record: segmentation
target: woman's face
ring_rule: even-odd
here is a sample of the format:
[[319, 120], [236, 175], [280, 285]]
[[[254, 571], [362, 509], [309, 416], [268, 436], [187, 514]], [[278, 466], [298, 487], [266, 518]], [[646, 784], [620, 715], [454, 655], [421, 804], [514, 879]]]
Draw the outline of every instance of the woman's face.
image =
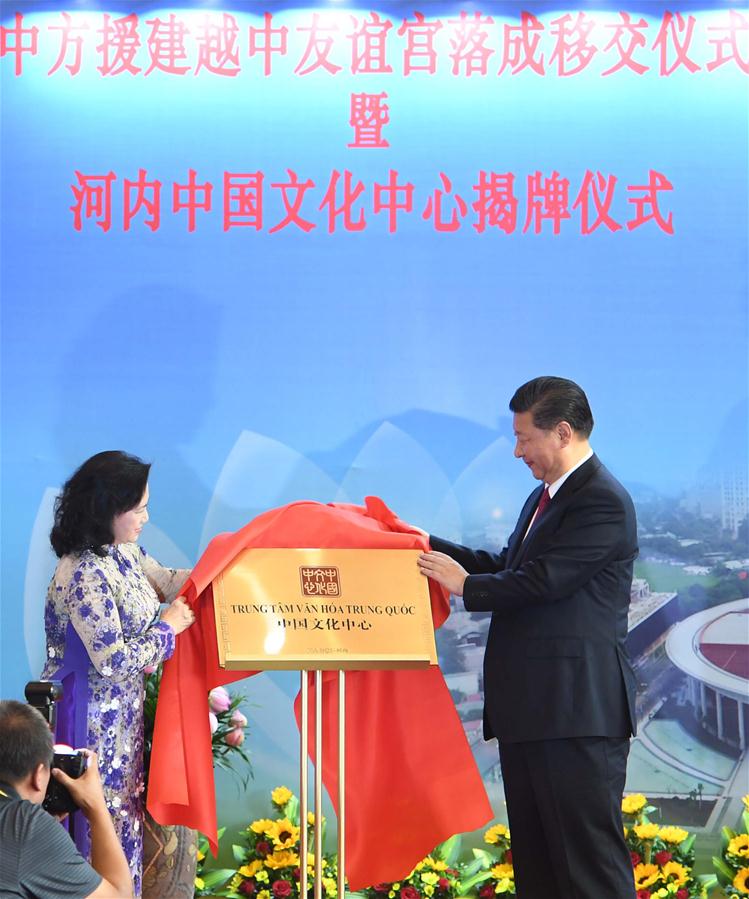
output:
[[144, 525], [149, 519], [147, 508], [149, 497], [149, 489], [147, 484], [144, 493], [139, 504], [132, 509], [115, 516], [112, 522], [113, 544], [136, 542]]

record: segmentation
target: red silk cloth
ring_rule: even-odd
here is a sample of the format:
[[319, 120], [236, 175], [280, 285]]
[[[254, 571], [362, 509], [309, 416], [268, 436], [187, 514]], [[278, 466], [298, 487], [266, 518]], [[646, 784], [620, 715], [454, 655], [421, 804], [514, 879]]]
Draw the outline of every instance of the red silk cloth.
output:
[[[485, 789], [440, 669], [434, 665], [424, 669], [346, 672], [346, 873], [352, 890], [405, 877], [419, 860], [450, 835], [479, 828], [494, 816]], [[250, 547], [281, 548], [314, 547], [326, 548], [427, 549], [427, 539], [399, 519], [378, 498], [368, 497], [365, 506], [300, 502], [266, 512], [234, 534], [222, 534], [212, 540], [182, 590], [196, 614], [196, 624], [179, 636], [173, 657], [164, 666], [154, 731], [147, 806], [154, 818], [162, 824], [182, 824], [206, 833], [215, 855], [217, 826], [211, 743], [206, 696], [211, 689], [246, 677], [256, 672], [223, 670], [218, 663], [211, 581], [243, 550]], [[337, 686], [334, 672], [325, 672], [323, 688], [323, 780], [335, 806], [337, 801]], [[439, 627], [449, 615], [449, 597], [440, 587], [430, 580], [430, 599], [435, 627]], [[314, 691], [310, 691], [310, 729], [314, 721]]]

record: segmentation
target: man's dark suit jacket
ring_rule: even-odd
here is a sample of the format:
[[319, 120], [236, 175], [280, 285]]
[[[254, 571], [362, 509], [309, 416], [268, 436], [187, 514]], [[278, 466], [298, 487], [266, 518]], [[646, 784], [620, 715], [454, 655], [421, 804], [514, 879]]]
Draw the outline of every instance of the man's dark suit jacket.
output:
[[499, 555], [470, 549], [430, 536], [431, 548], [448, 554], [470, 572], [463, 590], [466, 610], [493, 612], [484, 659], [484, 737], [510, 742], [593, 736], [626, 737], [635, 733], [635, 678], [625, 650], [633, 562], [638, 552], [634, 506], [627, 492], [594, 456], [568, 477], [524, 539], [544, 485], [539, 486], [528, 498], [506, 548]]

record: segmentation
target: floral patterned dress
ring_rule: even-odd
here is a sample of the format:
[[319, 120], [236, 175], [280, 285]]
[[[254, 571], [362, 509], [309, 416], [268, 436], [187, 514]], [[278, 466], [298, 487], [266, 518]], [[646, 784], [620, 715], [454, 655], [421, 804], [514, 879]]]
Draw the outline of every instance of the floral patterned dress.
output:
[[164, 568], [135, 543], [104, 547], [106, 555], [102, 557], [90, 551], [60, 559], [48, 590], [45, 609], [47, 660], [41, 678], [52, 679], [64, 666], [68, 624], [72, 624], [88, 655], [87, 696], [87, 745], [97, 751], [106, 802], [130, 866], [136, 896], [141, 896], [143, 825], [143, 725], [144, 669], [172, 656], [176, 638], [171, 626], [158, 620], [160, 601], [171, 602], [190, 571]]

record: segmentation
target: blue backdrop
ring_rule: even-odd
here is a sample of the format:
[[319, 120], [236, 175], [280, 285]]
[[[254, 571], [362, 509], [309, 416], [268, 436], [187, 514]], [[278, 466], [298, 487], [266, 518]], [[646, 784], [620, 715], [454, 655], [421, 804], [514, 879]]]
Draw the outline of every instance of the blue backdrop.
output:
[[[518, 57], [497, 74], [521, 24], [522, 3], [429, 3], [425, 15], [443, 26], [434, 35], [435, 71], [405, 72], [403, 21], [416, 22], [413, 5], [398, 3], [108, 3], [2, 2], [2, 508], [1, 695], [15, 697], [42, 666], [42, 598], [55, 561], [47, 544], [53, 497], [74, 467], [99, 449], [124, 448], [153, 462], [151, 516], [142, 543], [165, 564], [189, 565], [216, 532], [240, 526], [261, 510], [300, 498], [355, 501], [378, 493], [404, 518], [447, 536], [490, 545], [502, 542], [533, 483], [513, 457], [507, 401], [518, 384], [542, 372], [569, 376], [586, 387], [596, 418], [594, 449], [643, 503], [657, 497], [677, 511], [723, 469], [746, 467], [747, 285], [747, 5], [723, 3], [527, 4], [538, 21], [537, 72]], [[253, 687], [255, 768], [265, 781], [294, 776], [292, 715], [279, 716], [274, 696], [293, 693], [294, 681], [280, 676]], [[513, 175], [518, 219], [508, 234], [494, 224], [477, 231], [480, 172]], [[340, 206], [346, 169], [364, 186], [351, 215], [365, 214], [363, 231], [329, 230], [325, 193], [336, 170]], [[388, 119], [378, 134], [388, 147], [353, 147], [352, 96], [384, 94]], [[558, 234], [551, 219], [529, 216], [528, 177], [569, 181]], [[169, 74], [149, 37], [172, 13], [190, 30], [183, 40], [185, 75]], [[162, 182], [159, 227], [149, 229], [143, 207], [124, 229], [125, 180], [139, 180]], [[254, 199], [225, 227], [224, 176], [263, 176], [262, 222]], [[617, 178], [608, 215], [623, 227], [582, 233], [581, 187], [595, 219], [594, 192], [585, 175], [601, 172], [600, 191]], [[387, 212], [375, 213], [375, 185], [387, 185], [390, 170], [413, 189], [413, 211], [399, 213], [391, 234]], [[211, 210], [196, 210], [193, 232], [185, 210], [174, 211], [174, 184], [187, 185], [191, 168], [199, 185], [212, 184]], [[331, 32], [330, 65], [300, 75], [314, 13]], [[316, 227], [272, 230], [286, 215], [280, 185], [294, 179], [310, 184], [299, 213]], [[379, 33], [376, 21], [393, 23], [384, 38], [390, 72], [378, 72], [376, 55], [354, 62], [355, 33]], [[274, 29], [287, 28], [286, 51], [272, 54], [267, 76], [262, 52], [250, 53], [252, 28], [258, 45], [267, 9]], [[657, 193], [659, 212], [674, 232], [636, 215], [652, 170], [671, 185]], [[632, 56], [646, 72], [623, 65], [614, 38], [625, 14], [640, 25]], [[438, 231], [433, 218], [439, 198], [444, 222], [458, 221], [457, 231]], [[105, 180], [111, 172], [111, 218], [106, 228]], [[556, 201], [549, 191], [536, 201], [550, 215]], [[470, 43], [475, 13], [486, 36]]]

